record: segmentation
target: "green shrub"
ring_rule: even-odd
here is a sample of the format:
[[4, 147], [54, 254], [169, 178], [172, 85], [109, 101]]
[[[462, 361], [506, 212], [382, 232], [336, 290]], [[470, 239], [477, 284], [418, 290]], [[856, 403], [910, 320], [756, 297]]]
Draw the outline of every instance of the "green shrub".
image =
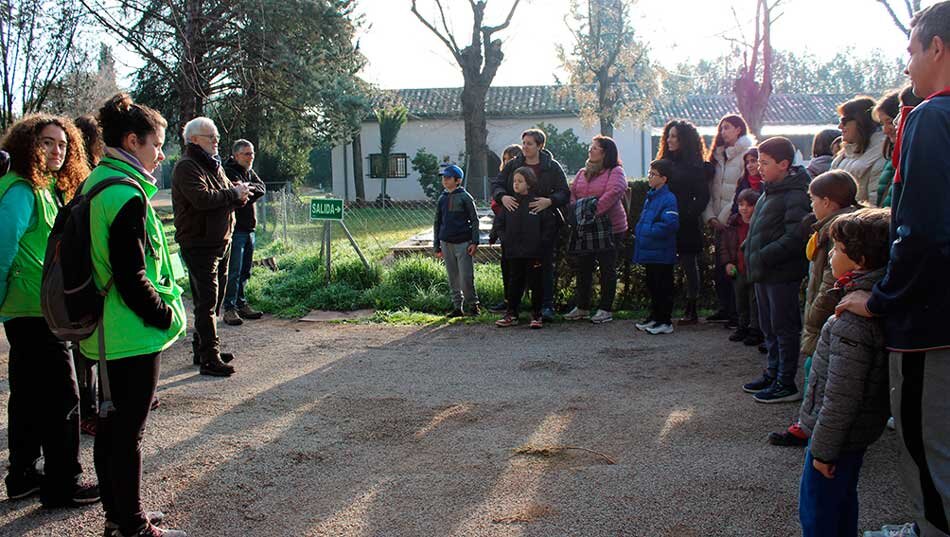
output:
[[355, 258], [343, 259], [345, 260], [336, 261], [331, 264], [331, 282], [343, 284], [354, 290], [364, 290], [372, 288], [378, 285], [382, 280], [382, 267], [377, 263], [370, 263], [368, 270], [361, 260]]
[[308, 306], [307, 311], [315, 309], [341, 311], [349, 311], [362, 308], [366, 305], [365, 300], [365, 293], [361, 290], [356, 290], [344, 283], [334, 282], [326, 286], [314, 289], [310, 294], [308, 301]]

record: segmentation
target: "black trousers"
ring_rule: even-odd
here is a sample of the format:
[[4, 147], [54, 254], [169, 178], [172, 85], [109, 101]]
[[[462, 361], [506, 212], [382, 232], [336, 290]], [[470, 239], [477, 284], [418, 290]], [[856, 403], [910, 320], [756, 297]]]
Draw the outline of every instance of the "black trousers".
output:
[[98, 416], [94, 450], [94, 460], [106, 519], [119, 525], [122, 534], [131, 535], [146, 524], [147, 520], [141, 504], [140, 489], [142, 470], [141, 441], [159, 377], [160, 365], [160, 353], [109, 360], [107, 368], [114, 409], [108, 417]]
[[646, 283], [651, 302], [649, 318], [661, 324], [672, 324], [672, 318], [674, 283], [673, 274], [674, 264], [646, 264]]
[[219, 311], [224, 298], [227, 283], [230, 252], [230, 242], [226, 245], [218, 248], [181, 248], [181, 255], [189, 271], [190, 284], [194, 306], [194, 318], [196, 347], [200, 356], [219, 350], [219, 341], [216, 330], [215, 318]]
[[507, 259], [509, 280], [506, 291], [507, 295], [508, 313], [517, 315], [520, 308], [521, 301], [526, 287], [531, 290], [532, 315], [536, 318], [540, 316], [544, 297], [544, 271], [542, 259], [512, 259]]
[[24, 472], [34, 464], [43, 451], [45, 476], [40, 495], [54, 495], [70, 491], [82, 473], [79, 457], [79, 395], [72, 357], [66, 344], [54, 336], [43, 317], [21, 317], [7, 320], [3, 325], [10, 345], [9, 358], [9, 377], [8, 432], [10, 473]]
[[[617, 276], [616, 264], [617, 258], [617, 248], [613, 248], [604, 251], [578, 256], [578, 263], [576, 296], [577, 308], [586, 310], [590, 309], [591, 302], [593, 275], [595, 264], [599, 267], [600, 297], [598, 308], [602, 310], [611, 311], [616, 292]], [[613, 235], [614, 244], [619, 247], [623, 242], [623, 233]]]

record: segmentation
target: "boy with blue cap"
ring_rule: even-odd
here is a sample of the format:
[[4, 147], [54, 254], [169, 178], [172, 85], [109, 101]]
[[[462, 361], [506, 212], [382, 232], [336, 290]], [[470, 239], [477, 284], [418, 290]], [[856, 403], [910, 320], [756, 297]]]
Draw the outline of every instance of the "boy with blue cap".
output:
[[465, 173], [457, 165], [447, 165], [440, 172], [444, 189], [438, 200], [438, 206], [433, 229], [433, 244], [436, 257], [444, 260], [452, 294], [453, 308], [447, 317], [459, 317], [464, 315], [463, 307], [468, 304], [471, 315], [478, 315], [480, 311], [479, 301], [474, 284], [474, 271], [473, 258], [479, 242], [479, 222], [472, 196], [461, 185]]

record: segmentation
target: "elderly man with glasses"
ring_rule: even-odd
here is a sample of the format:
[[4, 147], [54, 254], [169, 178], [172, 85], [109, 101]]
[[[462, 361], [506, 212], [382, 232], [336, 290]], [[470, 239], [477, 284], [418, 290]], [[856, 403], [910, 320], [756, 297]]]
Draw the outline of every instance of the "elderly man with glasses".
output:
[[198, 117], [185, 124], [183, 135], [186, 146], [174, 169], [172, 179], [172, 194], [176, 241], [179, 245], [182, 258], [188, 268], [194, 308], [194, 363], [200, 366], [200, 374], [216, 376], [230, 376], [235, 370], [229, 363], [234, 355], [221, 353], [215, 322], [226, 288], [231, 240], [235, 222], [234, 209], [246, 204], [250, 194], [250, 187], [244, 182], [232, 183], [225, 173], [218, 155], [218, 131], [212, 120], [205, 117]]

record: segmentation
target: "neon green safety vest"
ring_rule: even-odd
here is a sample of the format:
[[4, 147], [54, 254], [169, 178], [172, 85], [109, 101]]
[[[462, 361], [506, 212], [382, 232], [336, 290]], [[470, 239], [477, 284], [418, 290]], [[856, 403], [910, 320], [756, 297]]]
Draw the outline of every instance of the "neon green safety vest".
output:
[[59, 204], [54, 194], [54, 185], [36, 190], [30, 182], [13, 172], [9, 172], [0, 179], [0, 199], [4, 196], [10, 187], [19, 182], [29, 185], [33, 190], [35, 200], [33, 221], [18, 243], [18, 249], [11, 266], [8, 276], [8, 290], [0, 309], [0, 316], [7, 318], [26, 317], [43, 317], [40, 305], [40, 291], [43, 267], [47, 242], [59, 208]]
[[[163, 300], [174, 311], [169, 329], [161, 329], [147, 324], [126, 305], [115, 286], [110, 284], [104, 303], [103, 324], [105, 332], [105, 355], [109, 360], [154, 353], [166, 349], [184, 333], [186, 321], [185, 310], [181, 299], [182, 289], [176, 284], [167, 242], [160, 221], [146, 199], [146, 235], [150, 245], [146, 245], [145, 260], [146, 276]], [[90, 229], [94, 280], [100, 290], [113, 280], [109, 252], [109, 234], [112, 223], [117, 214], [130, 199], [141, 195], [138, 190], [126, 185], [113, 185], [98, 194], [90, 203]], [[84, 193], [100, 181], [123, 174], [139, 182], [150, 199], [158, 189], [132, 166], [120, 160], [105, 157], [93, 171], [83, 186]], [[79, 344], [83, 354], [93, 360], [99, 356], [98, 329]]]

